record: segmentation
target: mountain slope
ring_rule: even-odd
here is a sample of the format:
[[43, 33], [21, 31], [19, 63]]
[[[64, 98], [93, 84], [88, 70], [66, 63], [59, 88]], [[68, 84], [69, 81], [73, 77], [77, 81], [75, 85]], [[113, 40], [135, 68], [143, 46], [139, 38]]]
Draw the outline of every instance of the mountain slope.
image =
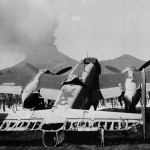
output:
[[[145, 61], [138, 59], [130, 55], [126, 55], [128, 54], [124, 55], [123, 55], [117, 58], [111, 60], [101, 61], [100, 62], [102, 69], [102, 73], [113, 73], [104, 67], [106, 66], [104, 65], [109, 65], [118, 69], [122, 71], [123, 69], [129, 66], [130, 67], [134, 66], [135, 67], [138, 69], [141, 66], [145, 63]], [[150, 67], [146, 68], [149, 69], [150, 69]]]
[[48, 49], [43, 49], [43, 51], [39, 50], [35, 50], [31, 55], [28, 55], [28, 56], [25, 60], [14, 66], [10, 68], [5, 69], [3, 72], [5, 72], [5, 74], [23, 74], [29, 73], [30, 71], [26, 66], [26, 65], [24, 64], [29, 63], [38, 68], [39, 69], [45, 68], [47, 69], [51, 69], [55, 72], [65, 67], [70, 66], [74, 67], [77, 63], [77, 61], [72, 59], [58, 51], [57, 50], [56, 46], [51, 46], [48, 51]]
[[[77, 61], [72, 59], [58, 51], [57, 52], [56, 46], [52, 46], [51, 45], [50, 50], [37, 51], [31, 55], [27, 57], [24, 61], [8, 69], [5, 69], [5, 74], [10, 73], [14, 74], [15, 73], [20, 73], [18, 74], [26, 73], [30, 73], [29, 69], [24, 65], [28, 62], [29, 63], [30, 63], [39, 69], [44, 68], [52, 69], [52, 71], [56, 72], [61, 69], [67, 66], [71, 66], [73, 67], [78, 63]], [[122, 71], [125, 68], [129, 66], [131, 67], [134, 66], [138, 69], [141, 66], [145, 63], [145, 61], [138, 59], [130, 55], [123, 55], [114, 59], [102, 61], [99, 61], [101, 66], [102, 72], [103, 74], [108, 73], [113, 73], [104, 67], [106, 66], [104, 65], [109, 65], [118, 69]], [[148, 67], [147, 70], [150, 70], [150, 67]]]

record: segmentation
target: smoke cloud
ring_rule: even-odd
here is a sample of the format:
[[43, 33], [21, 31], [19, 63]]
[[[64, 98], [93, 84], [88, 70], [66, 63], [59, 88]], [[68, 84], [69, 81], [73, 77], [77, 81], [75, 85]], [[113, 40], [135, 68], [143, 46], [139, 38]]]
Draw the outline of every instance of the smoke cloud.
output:
[[55, 40], [54, 34], [56, 27], [57, 29], [58, 24], [57, 20], [55, 18], [58, 8], [56, 8], [60, 5], [57, 5], [55, 1], [41, 0], [1, 0], [0, 3], [0, 54], [4, 53], [6, 56], [9, 52], [13, 55], [17, 55], [18, 59], [21, 58], [28, 56], [26, 55], [31, 55], [35, 53], [44, 53], [44, 51], [51, 50], [47, 48], [53, 45]]

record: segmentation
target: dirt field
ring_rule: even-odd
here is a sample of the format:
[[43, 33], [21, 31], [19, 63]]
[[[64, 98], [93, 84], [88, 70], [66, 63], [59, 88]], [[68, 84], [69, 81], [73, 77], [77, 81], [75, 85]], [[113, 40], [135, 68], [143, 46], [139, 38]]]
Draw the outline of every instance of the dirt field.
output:
[[[47, 149], [60, 150], [67, 150], [65, 149], [72, 150], [85, 149], [96, 150], [94, 149], [103, 150], [113, 150], [111, 149], [118, 150], [149, 150], [150, 148], [150, 138], [149, 138], [144, 141], [141, 129], [137, 132], [113, 132], [105, 133], [105, 145], [103, 148], [100, 144], [100, 141], [98, 133], [89, 133], [89, 134], [82, 132], [84, 133], [66, 133], [66, 139], [63, 144], [56, 148], [50, 147]], [[32, 150], [45, 150], [45, 147], [42, 145], [41, 132], [28, 132], [16, 133], [18, 132], [10, 133], [2, 133], [0, 139], [0, 150]]]

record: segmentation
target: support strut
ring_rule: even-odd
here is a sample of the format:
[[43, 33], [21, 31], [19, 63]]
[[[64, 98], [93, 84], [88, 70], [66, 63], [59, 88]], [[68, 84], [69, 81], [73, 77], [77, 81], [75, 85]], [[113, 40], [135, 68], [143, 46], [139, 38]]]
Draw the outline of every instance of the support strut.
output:
[[45, 148], [51, 147], [55, 147], [59, 145], [63, 142], [65, 138], [65, 134], [64, 130], [59, 130], [57, 131], [43, 131], [42, 141]]

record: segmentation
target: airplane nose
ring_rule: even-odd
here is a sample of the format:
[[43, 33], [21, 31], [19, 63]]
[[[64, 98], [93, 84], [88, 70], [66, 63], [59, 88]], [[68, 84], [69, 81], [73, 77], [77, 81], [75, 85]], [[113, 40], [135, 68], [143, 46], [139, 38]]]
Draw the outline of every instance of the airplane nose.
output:
[[23, 108], [30, 109], [35, 108], [38, 109], [36, 108], [41, 108], [42, 107], [43, 109], [44, 103], [43, 99], [39, 98], [39, 93], [32, 93], [27, 97], [25, 98], [22, 104]]
[[26, 102], [28, 105], [29, 98], [30, 100], [31, 93], [27, 92], [29, 91], [24, 91], [22, 94], [22, 107], [25, 108], [26, 108]]
[[22, 104], [23, 106], [25, 101], [29, 96], [30, 94], [26, 91], [25, 90], [22, 94]]

